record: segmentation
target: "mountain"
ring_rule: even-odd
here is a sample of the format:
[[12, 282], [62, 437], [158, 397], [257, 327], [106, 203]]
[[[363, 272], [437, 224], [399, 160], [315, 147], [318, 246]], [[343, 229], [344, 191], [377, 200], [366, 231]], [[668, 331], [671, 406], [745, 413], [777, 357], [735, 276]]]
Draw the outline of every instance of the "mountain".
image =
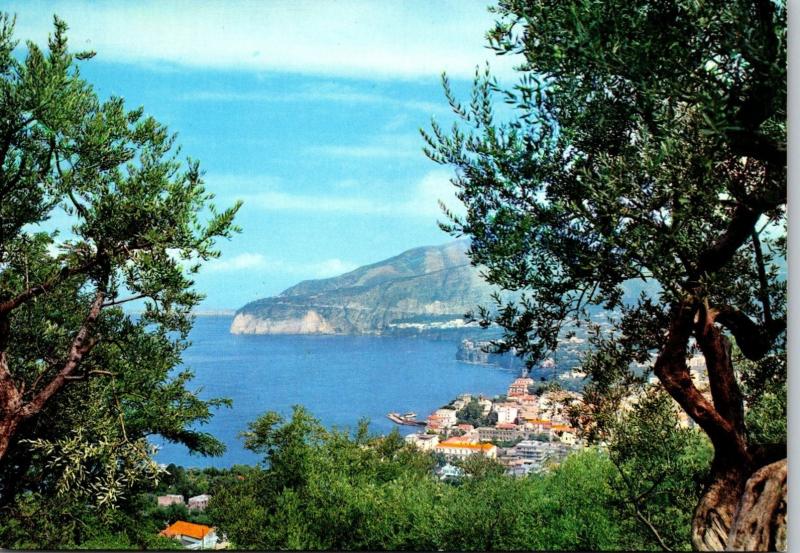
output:
[[442, 245], [412, 249], [386, 260], [359, 268], [337, 277], [305, 281], [287, 289], [277, 296], [258, 300], [249, 303], [236, 312], [230, 331], [236, 334], [404, 334], [458, 329], [464, 326], [463, 315], [478, 305], [490, 303], [492, 288], [484, 282], [476, 268], [470, 265], [466, 252], [469, 243], [466, 239]]

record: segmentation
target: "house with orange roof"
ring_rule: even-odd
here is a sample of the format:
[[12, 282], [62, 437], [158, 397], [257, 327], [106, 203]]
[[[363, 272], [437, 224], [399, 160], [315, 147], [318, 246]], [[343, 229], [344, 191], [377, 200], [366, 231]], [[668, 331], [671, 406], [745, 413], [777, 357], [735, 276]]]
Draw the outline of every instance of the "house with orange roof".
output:
[[160, 532], [160, 535], [177, 540], [187, 549], [193, 550], [214, 549], [217, 544], [218, 540], [215, 529], [209, 526], [182, 521], [177, 521]]

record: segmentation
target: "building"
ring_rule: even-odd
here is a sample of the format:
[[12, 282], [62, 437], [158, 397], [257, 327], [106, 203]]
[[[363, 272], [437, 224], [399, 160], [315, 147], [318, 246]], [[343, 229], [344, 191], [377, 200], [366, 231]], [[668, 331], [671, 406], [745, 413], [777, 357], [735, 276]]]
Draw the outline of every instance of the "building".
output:
[[188, 501], [188, 505], [189, 509], [204, 510], [208, 505], [210, 497], [208, 494], [202, 494], [197, 496], [191, 497]]
[[449, 459], [457, 459], [462, 460], [474, 454], [481, 454], [490, 458], [497, 458], [497, 447], [491, 444], [481, 443], [474, 443], [446, 440], [445, 442], [439, 443], [436, 447], [435, 451], [443, 454]]
[[167, 495], [157, 496], [157, 505], [160, 507], [166, 507], [170, 505], [177, 504], [184, 504], [184, 498], [182, 495], [168, 494]]
[[497, 414], [497, 424], [506, 423], [515, 423], [519, 412], [519, 407], [513, 404], [503, 403], [505, 404], [498, 404], [494, 405], [494, 409]]
[[160, 535], [177, 540], [187, 549], [193, 550], [212, 549], [216, 547], [218, 540], [215, 529], [205, 525], [191, 523], [184, 521], [177, 521], [159, 533]]
[[424, 451], [434, 451], [439, 442], [439, 437], [435, 434], [416, 433], [407, 435], [404, 439], [406, 443]]
[[467, 404], [471, 401], [472, 397], [470, 394], [461, 394], [452, 404], [452, 408], [459, 410], [463, 409]]
[[517, 457], [507, 457], [500, 461], [506, 469], [506, 474], [510, 476], [519, 477], [523, 477], [528, 475], [533, 471], [538, 468], [536, 464], [528, 460]]
[[532, 440], [525, 440], [516, 445], [511, 451], [512, 455], [516, 456], [526, 461], [532, 462], [535, 466], [537, 470], [542, 467], [547, 460], [562, 461], [567, 455], [572, 448], [560, 443], [543, 442]]
[[448, 428], [457, 425], [457, 419], [456, 410], [447, 408], [443, 408], [441, 409], [437, 409], [434, 413], [434, 415], [439, 417], [443, 424], [444, 428]]
[[436, 471], [438, 475], [441, 480], [455, 480], [460, 479], [464, 475], [464, 471], [459, 467], [452, 465], [449, 462]]
[[512, 423], [500, 423], [493, 427], [478, 427], [478, 433], [480, 441], [490, 442], [495, 441], [504, 442], [513, 441], [523, 437], [523, 430], [518, 426]]
[[479, 406], [480, 404], [482, 411], [482, 416], [488, 415], [492, 409], [493, 404], [491, 400], [482, 397], [478, 399]]
[[440, 416], [434, 414], [427, 417], [426, 428], [427, 432], [432, 432], [436, 433], [440, 432], [446, 428], [445, 424], [443, 420]]
[[530, 378], [524, 377], [526, 378], [518, 378], [509, 386], [507, 396], [512, 397], [527, 395], [529, 387], [534, 384], [534, 380]]

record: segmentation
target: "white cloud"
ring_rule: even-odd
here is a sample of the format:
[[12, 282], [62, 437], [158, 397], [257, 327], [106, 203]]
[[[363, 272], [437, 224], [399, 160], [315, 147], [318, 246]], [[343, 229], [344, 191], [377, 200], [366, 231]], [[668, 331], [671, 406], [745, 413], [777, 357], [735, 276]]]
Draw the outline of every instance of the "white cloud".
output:
[[332, 258], [310, 265], [311, 273], [320, 278], [335, 276], [354, 270], [358, 266], [352, 263], [336, 258]]
[[42, 43], [52, 28], [52, 13], [58, 13], [71, 27], [70, 37], [75, 47], [95, 49], [101, 61], [145, 64], [157, 67], [172, 66], [258, 71], [283, 71], [295, 73], [378, 78], [411, 78], [435, 76], [445, 69], [452, 76], [470, 78], [475, 66], [489, 59], [502, 74], [516, 62], [505, 57], [497, 57], [485, 47], [484, 33], [492, 26], [493, 16], [486, 12], [486, 0], [376, 2], [372, 0], [341, 0], [337, 1], [287, 0], [222, 2], [174, 1], [168, 3], [151, 0], [139, 3], [58, 1], [36, 3], [20, 1], [8, 4], [4, 9], [18, 14], [18, 37]]
[[260, 253], [245, 252], [234, 256], [223, 256], [204, 265], [202, 271], [210, 273], [225, 273], [257, 269], [260, 273], [291, 275], [296, 275], [303, 278], [322, 278], [339, 275], [350, 271], [356, 268], [356, 264], [336, 258], [332, 258], [314, 262], [304, 262], [300, 263], [270, 258]]
[[278, 92], [244, 92], [233, 90], [199, 90], [182, 94], [179, 99], [188, 101], [219, 102], [280, 103], [334, 102], [349, 105], [377, 105], [418, 111], [428, 114], [448, 114], [452, 112], [447, 104], [399, 98], [384, 94], [369, 93], [341, 83], [324, 83], [312, 85], [305, 84], [291, 91]]
[[305, 195], [271, 191], [242, 197], [246, 207], [253, 206], [269, 211], [303, 211], [326, 212], [355, 213], [375, 213], [384, 210], [380, 205], [367, 198]]
[[262, 193], [238, 196], [244, 201], [245, 209], [255, 208], [267, 211], [286, 211], [391, 216], [434, 218], [444, 216], [438, 204], [440, 200], [454, 213], [463, 213], [463, 206], [455, 195], [455, 189], [450, 181], [450, 173], [443, 170], [434, 170], [429, 172], [411, 188], [409, 196], [398, 201], [384, 200], [361, 196], [340, 196], [292, 194], [280, 191], [268, 191]]
[[210, 272], [233, 272], [247, 269], [264, 268], [268, 266], [267, 258], [261, 254], [255, 253], [244, 253], [231, 257], [219, 258], [205, 264], [203, 271]]
[[403, 147], [397, 147], [389, 145], [373, 145], [329, 145], [308, 147], [307, 151], [310, 155], [364, 159], [387, 158], [416, 158], [421, 156], [422, 148], [411, 149]]
[[342, 158], [369, 159], [384, 158], [392, 159], [407, 158], [423, 159], [422, 140], [418, 134], [408, 135], [391, 133], [375, 136], [369, 143], [353, 144], [327, 144], [307, 147], [305, 152], [309, 155]]
[[403, 210], [409, 213], [419, 213], [423, 215], [432, 215], [441, 216], [442, 212], [439, 206], [440, 200], [452, 212], [456, 214], [462, 214], [464, 210], [463, 205], [455, 196], [455, 188], [450, 180], [451, 176], [449, 172], [441, 170], [435, 170], [426, 174], [417, 184], [414, 196], [402, 206]]

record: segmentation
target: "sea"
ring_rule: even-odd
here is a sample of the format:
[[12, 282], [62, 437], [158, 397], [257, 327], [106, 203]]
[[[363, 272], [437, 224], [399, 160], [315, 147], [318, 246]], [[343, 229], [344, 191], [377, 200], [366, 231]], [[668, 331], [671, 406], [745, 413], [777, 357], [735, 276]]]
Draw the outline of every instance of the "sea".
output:
[[156, 462], [191, 467], [229, 467], [235, 464], [254, 464], [262, 460], [259, 456], [245, 449], [240, 434], [261, 414], [271, 410], [290, 417], [293, 405], [303, 405], [326, 426], [354, 430], [360, 419], [368, 419], [372, 433], [385, 434], [397, 427], [403, 435], [416, 431], [416, 427], [394, 425], [386, 416], [390, 412], [415, 412], [419, 420], [464, 393], [492, 396], [503, 393], [519, 374], [519, 370], [460, 362], [455, 359], [458, 342], [410, 337], [351, 336], [234, 335], [229, 332], [232, 316], [202, 316], [197, 318], [189, 337], [191, 344], [184, 354], [184, 365], [196, 374], [188, 386], [203, 398], [225, 397], [233, 401], [232, 407], [218, 409], [209, 423], [197, 428], [218, 438], [226, 445], [226, 452], [216, 458], [191, 454], [184, 446], [153, 439], [159, 449], [155, 456]]

